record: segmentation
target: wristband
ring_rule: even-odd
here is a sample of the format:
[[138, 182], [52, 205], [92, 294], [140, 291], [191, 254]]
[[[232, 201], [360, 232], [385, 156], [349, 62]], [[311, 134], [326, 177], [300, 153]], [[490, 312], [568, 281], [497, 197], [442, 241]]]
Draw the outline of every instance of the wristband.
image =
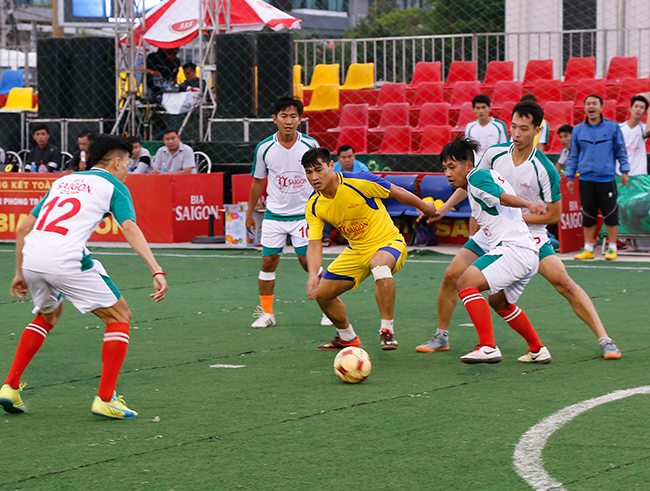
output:
[[157, 275], [166, 275], [169, 273], [165, 272], [157, 272], [153, 274], [153, 278], [154, 277]]

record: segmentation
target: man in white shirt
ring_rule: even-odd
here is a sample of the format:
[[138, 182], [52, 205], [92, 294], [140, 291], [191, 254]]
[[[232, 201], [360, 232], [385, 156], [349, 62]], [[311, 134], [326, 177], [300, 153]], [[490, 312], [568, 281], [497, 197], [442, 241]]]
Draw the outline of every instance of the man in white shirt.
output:
[[142, 147], [140, 138], [135, 136], [127, 137], [127, 141], [132, 144], [133, 148], [129, 165], [129, 172], [137, 174], [148, 174], [153, 171], [151, 155], [148, 149]]
[[569, 154], [570, 145], [573, 128], [570, 124], [566, 124], [559, 127], [557, 131], [558, 137], [562, 145], [562, 149], [559, 157], [556, 163], [556, 168], [559, 174], [560, 173], [568, 158]]
[[196, 167], [193, 149], [187, 145], [182, 143], [177, 129], [173, 128], [169, 128], [163, 131], [163, 140], [164, 146], [159, 149], [156, 154], [154, 160], [153, 168], [151, 172], [153, 174], [167, 173], [172, 174], [187, 174], [196, 173]]
[[486, 150], [491, 146], [496, 144], [508, 142], [508, 134], [506, 126], [503, 122], [490, 116], [490, 99], [487, 95], [481, 94], [474, 97], [472, 101], [472, 106], [477, 119], [467, 124], [465, 130], [465, 136], [480, 143], [480, 147], [475, 156], [475, 161], [479, 162]]
[[[643, 95], [635, 95], [631, 99], [630, 119], [619, 125], [624, 138], [630, 169], [629, 175], [648, 175], [647, 156], [645, 148], [645, 139], [650, 136], [650, 128], [640, 121], [648, 109], [649, 102]], [[618, 162], [616, 171], [620, 176], [620, 170]]]

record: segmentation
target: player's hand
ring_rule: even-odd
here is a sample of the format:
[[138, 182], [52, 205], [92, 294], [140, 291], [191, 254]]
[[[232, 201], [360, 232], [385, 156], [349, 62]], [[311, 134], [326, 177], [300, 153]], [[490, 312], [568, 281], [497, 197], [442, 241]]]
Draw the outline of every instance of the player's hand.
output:
[[22, 274], [16, 274], [12, 282], [10, 289], [11, 296], [26, 299], [28, 291], [28, 287], [26, 283]]
[[626, 187], [629, 182], [629, 175], [626, 173], [625, 173], [621, 175], [621, 184]]
[[167, 291], [169, 287], [167, 283], [164, 275], [156, 275], [153, 279], [154, 289], [155, 287], [156, 292], [149, 295], [156, 301], [158, 302], [164, 299]]
[[254, 234], [255, 232], [256, 223], [254, 218], [251, 214], [251, 216], [247, 215], [246, 218], [246, 229], [247, 229], [249, 233]]
[[320, 280], [320, 277], [316, 276], [311, 277], [311, 275], [307, 283], [306, 291], [307, 295], [311, 300], [315, 300], [317, 296], [317, 293]]
[[535, 204], [531, 203], [530, 206], [527, 207], [528, 211], [532, 214], [537, 214], [541, 215], [547, 212], [547, 210], [546, 206], [539, 204]]
[[572, 181], [567, 181], [567, 190], [572, 194], [573, 194], [574, 188], [574, 182]]
[[157, 168], [153, 168], [151, 172], [151, 174], [161, 174], [161, 170]]

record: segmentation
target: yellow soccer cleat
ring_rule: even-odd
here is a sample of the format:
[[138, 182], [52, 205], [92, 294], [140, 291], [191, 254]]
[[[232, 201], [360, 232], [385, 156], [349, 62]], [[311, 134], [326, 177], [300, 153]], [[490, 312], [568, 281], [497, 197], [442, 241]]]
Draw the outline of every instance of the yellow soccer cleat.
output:
[[128, 408], [122, 396], [117, 396], [114, 392], [113, 396], [109, 402], [105, 402], [98, 396], [95, 397], [91, 408], [91, 412], [96, 415], [102, 416], [114, 419], [132, 419], [138, 416], [138, 413]]
[[23, 384], [18, 389], [14, 389], [8, 384], [4, 384], [0, 390], [0, 405], [2, 405], [4, 410], [9, 413], [22, 413], [26, 411], [24, 404], [20, 396], [19, 392], [23, 390]]
[[617, 251], [611, 248], [610, 247], [605, 255], [605, 259], [608, 260], [615, 260], [617, 257]]
[[582, 248], [579, 254], [575, 255], [573, 259], [579, 260], [594, 259], [595, 256], [594, 253], [584, 248]]

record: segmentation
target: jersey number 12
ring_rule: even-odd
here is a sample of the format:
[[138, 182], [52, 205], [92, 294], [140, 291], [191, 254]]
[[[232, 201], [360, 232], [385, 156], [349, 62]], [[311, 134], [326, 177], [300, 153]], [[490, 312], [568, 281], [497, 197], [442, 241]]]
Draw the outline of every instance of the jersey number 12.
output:
[[[68, 198], [58, 203], [59, 197], [57, 197], [47, 202], [43, 207], [44, 213], [36, 228], [36, 230], [48, 232], [52, 232], [64, 235], [68, 233], [69, 229], [58, 225], [60, 223], [75, 216], [81, 208], [81, 202], [76, 198]], [[45, 226], [45, 224], [51, 211], [56, 207], [63, 207], [68, 204], [72, 204], [72, 209], [57, 218], [54, 219]]]

